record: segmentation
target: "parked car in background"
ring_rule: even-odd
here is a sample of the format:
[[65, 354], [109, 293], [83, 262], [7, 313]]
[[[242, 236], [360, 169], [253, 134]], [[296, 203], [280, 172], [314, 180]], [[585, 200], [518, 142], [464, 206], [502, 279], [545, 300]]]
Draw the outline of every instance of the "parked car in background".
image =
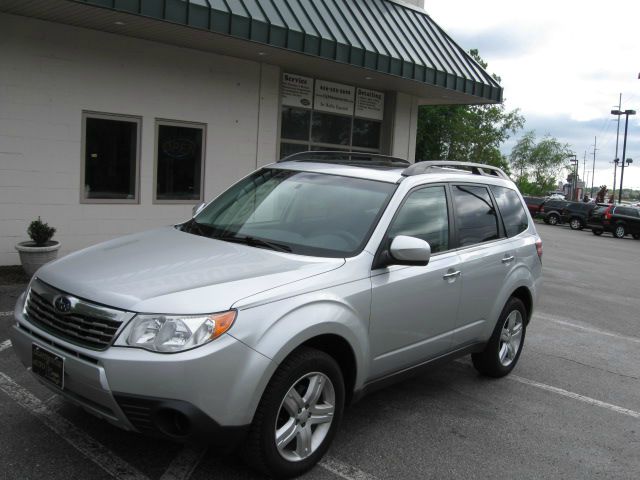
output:
[[598, 236], [605, 232], [612, 233], [615, 238], [623, 238], [630, 233], [636, 240], [640, 239], [640, 209], [636, 207], [612, 205], [608, 206], [601, 206], [594, 209], [588, 219], [588, 227], [592, 229], [593, 234]]
[[562, 221], [569, 224], [570, 228], [574, 230], [581, 230], [587, 226], [589, 217], [596, 206], [596, 203], [572, 202], [567, 202], [567, 204], [561, 213]]
[[532, 217], [536, 217], [538, 214], [541, 207], [547, 199], [543, 197], [538, 197], [524, 196], [523, 198], [528, 209]]
[[550, 200], [545, 201], [538, 211], [538, 216], [546, 223], [552, 225], [557, 225], [563, 223], [563, 212], [567, 207], [570, 202], [565, 200], [550, 199]]

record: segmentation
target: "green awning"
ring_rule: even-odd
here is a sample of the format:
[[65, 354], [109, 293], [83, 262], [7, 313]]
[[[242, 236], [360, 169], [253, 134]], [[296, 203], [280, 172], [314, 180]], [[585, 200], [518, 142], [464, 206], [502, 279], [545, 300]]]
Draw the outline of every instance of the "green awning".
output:
[[214, 32], [295, 52], [330, 60], [459, 92], [492, 102], [501, 102], [503, 88], [460, 47], [423, 11], [388, 0], [76, 0], [78, 2]]

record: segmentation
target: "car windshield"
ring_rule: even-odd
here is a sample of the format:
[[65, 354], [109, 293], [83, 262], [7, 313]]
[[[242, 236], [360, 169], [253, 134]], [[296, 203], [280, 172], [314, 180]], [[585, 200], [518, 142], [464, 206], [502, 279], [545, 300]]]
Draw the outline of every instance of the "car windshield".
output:
[[290, 252], [298, 254], [337, 258], [355, 255], [362, 250], [385, 207], [396, 188], [395, 184], [351, 177], [276, 169], [262, 169], [236, 184], [212, 202], [191, 221], [181, 226], [184, 231], [232, 242], [245, 243], [251, 246]]

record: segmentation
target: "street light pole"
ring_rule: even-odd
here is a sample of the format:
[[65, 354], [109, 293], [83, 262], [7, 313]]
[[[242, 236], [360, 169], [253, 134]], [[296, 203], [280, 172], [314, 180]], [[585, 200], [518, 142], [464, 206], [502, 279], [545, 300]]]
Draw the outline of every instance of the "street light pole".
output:
[[571, 199], [577, 200], [577, 182], [578, 168], [579, 162], [576, 154], [572, 154], [567, 158], [571, 159], [573, 174], [572, 184]]
[[[617, 127], [616, 144], [614, 166], [614, 176], [613, 187], [612, 198], [615, 200], [616, 178], [617, 172], [618, 150], [619, 142], [620, 120], [620, 114], [617, 117]], [[619, 100], [618, 111], [622, 110], [621, 109], [621, 102], [622, 93], [619, 94]]]
[[620, 186], [618, 203], [621, 203], [622, 195], [623, 181], [625, 165], [626, 155], [626, 149], [628, 129], [628, 121], [630, 115], [635, 115], [637, 111], [628, 109], [624, 111], [618, 110], [612, 110], [611, 113], [619, 116], [624, 114], [626, 118], [625, 119], [625, 126], [622, 157], [621, 170]]
[[620, 158], [615, 158], [614, 161], [614, 174], [613, 191], [611, 197], [613, 199], [612, 203], [615, 203], [615, 197], [616, 183], [617, 179], [616, 177], [617, 171], [617, 167], [620, 160], [618, 159]]

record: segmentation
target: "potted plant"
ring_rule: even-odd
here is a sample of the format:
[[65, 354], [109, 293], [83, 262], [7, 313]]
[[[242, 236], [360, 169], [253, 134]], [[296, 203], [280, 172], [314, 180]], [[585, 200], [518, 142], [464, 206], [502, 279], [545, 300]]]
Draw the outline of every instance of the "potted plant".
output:
[[41, 221], [40, 217], [30, 223], [27, 232], [32, 240], [21, 242], [15, 247], [19, 254], [22, 266], [26, 274], [31, 276], [43, 265], [57, 258], [57, 254], [60, 247], [60, 243], [51, 239], [55, 233], [56, 229]]

